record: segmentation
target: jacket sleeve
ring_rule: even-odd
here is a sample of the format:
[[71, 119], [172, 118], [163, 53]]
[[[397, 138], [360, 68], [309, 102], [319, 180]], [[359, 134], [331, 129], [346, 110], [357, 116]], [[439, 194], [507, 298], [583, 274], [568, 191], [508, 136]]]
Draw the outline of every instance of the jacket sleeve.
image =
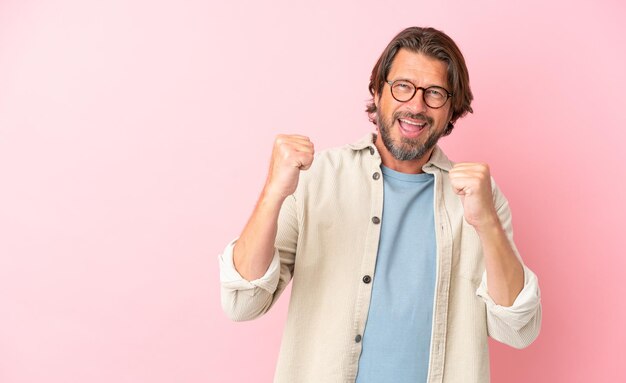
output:
[[284, 290], [291, 279], [293, 273], [298, 233], [298, 224], [295, 197], [290, 195], [283, 203], [279, 216], [274, 256], [264, 276], [252, 281], [248, 281], [242, 277], [234, 267], [233, 258], [233, 249], [237, 239], [228, 244], [219, 258], [222, 309], [231, 320], [240, 321], [250, 320], [259, 317], [269, 310]]
[[526, 347], [534, 341], [540, 332], [541, 322], [541, 312], [540, 291], [537, 277], [523, 262], [513, 241], [513, 235], [511, 215], [508, 203], [505, 198], [494, 184], [494, 198], [496, 209], [503, 227], [516, 255], [524, 267], [524, 285], [522, 290], [516, 298], [512, 306], [508, 307], [497, 305], [490, 296], [487, 289], [487, 272], [483, 272], [482, 281], [475, 293], [485, 301], [487, 311], [487, 324], [489, 336], [498, 341], [518, 349]]

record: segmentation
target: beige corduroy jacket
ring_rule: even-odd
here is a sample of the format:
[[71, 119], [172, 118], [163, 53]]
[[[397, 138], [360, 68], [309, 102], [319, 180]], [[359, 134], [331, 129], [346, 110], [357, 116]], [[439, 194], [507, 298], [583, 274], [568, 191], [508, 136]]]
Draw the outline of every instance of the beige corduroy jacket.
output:
[[[364, 283], [363, 278], [366, 274], [376, 279], [375, 268], [383, 208], [383, 185], [380, 156], [373, 143], [376, 136], [371, 134], [354, 144], [318, 153], [309, 171], [302, 172], [297, 191], [284, 202], [280, 213], [275, 256], [265, 276], [255, 281], [247, 281], [239, 275], [232, 263], [232, 249], [236, 240], [230, 243], [219, 257], [223, 309], [232, 320], [248, 320], [260, 316], [271, 307], [292, 278], [293, 283], [287, 321], [274, 381], [278, 383], [346, 383], [355, 381], [362, 344], [360, 340], [366, 325], [373, 283]], [[525, 285], [512, 307], [503, 307], [495, 304], [488, 294], [481, 245], [477, 233], [463, 218], [463, 208], [459, 197], [453, 192], [448, 175], [452, 163], [437, 146], [423, 170], [435, 176], [434, 210], [437, 250], [437, 269], [428, 382], [484, 383], [489, 381], [488, 336], [516, 348], [526, 347], [538, 336], [541, 322], [540, 292], [535, 274], [524, 265]], [[514, 248], [510, 211], [506, 199], [493, 183], [494, 203], [501, 222]]]

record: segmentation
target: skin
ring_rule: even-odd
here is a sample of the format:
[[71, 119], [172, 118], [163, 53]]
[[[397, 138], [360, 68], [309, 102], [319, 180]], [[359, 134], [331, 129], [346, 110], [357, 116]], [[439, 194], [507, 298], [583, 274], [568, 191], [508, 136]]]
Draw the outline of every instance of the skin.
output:
[[[279, 135], [275, 140], [267, 179], [256, 206], [251, 216], [234, 248], [234, 265], [243, 278], [250, 280], [258, 279], [264, 275], [273, 257], [279, 211], [285, 199], [296, 191], [300, 171], [307, 170], [313, 162], [314, 146], [308, 137], [297, 135]], [[505, 234], [493, 204], [489, 166], [479, 163], [457, 163], [449, 173], [452, 187], [463, 203], [465, 220], [475, 228], [480, 238], [483, 250], [489, 293], [495, 303], [504, 306], [511, 306], [523, 287], [524, 276], [522, 264], [516, 256]], [[428, 140], [436, 142], [442, 135], [452, 115], [450, 101], [438, 109], [429, 108], [423, 101], [421, 90], [409, 102], [398, 102], [392, 97], [389, 85], [385, 84], [380, 94], [373, 95], [378, 111], [379, 130], [375, 143], [384, 165], [399, 172], [415, 174], [423, 172], [422, 167], [430, 158], [433, 148], [424, 145]], [[387, 80], [407, 79], [419, 87], [438, 86], [449, 89], [447, 82], [447, 68], [444, 62], [402, 48], [395, 57]], [[422, 155], [408, 160], [400, 160], [393, 155], [388, 145], [394, 145], [406, 151], [421, 147], [426, 149]], [[419, 133], [404, 130], [398, 118], [414, 122], [430, 121]], [[382, 138], [383, 132], [389, 137], [387, 146]]]
[[299, 135], [278, 135], [275, 140], [270, 161], [270, 166], [265, 184], [258, 201], [252, 214], [233, 250], [233, 261], [235, 267], [242, 277], [249, 281], [262, 277], [268, 269], [274, 254], [274, 245], [277, 232], [277, 221], [282, 204], [287, 197], [295, 192], [299, 179], [300, 171], [308, 170], [314, 159], [314, 146], [308, 137]]
[[[429, 161], [433, 148], [430, 148], [423, 156], [410, 160], [399, 160], [392, 155], [390, 149], [384, 143], [382, 137], [385, 133], [380, 131], [387, 124], [388, 134], [395, 145], [407, 149], [413, 146], [424, 145], [430, 137], [440, 138], [443, 133], [452, 114], [450, 100], [442, 108], [434, 109], [430, 108], [423, 102], [423, 90], [418, 90], [414, 97], [407, 102], [398, 102], [392, 96], [389, 84], [385, 83], [380, 94], [375, 93], [374, 100], [377, 110], [379, 133], [376, 139], [375, 144], [381, 156], [382, 162], [385, 166], [400, 172], [413, 174], [422, 172], [422, 166]], [[447, 68], [445, 63], [402, 48], [396, 55], [386, 80], [393, 81], [400, 79], [408, 80], [418, 87], [438, 86], [449, 89], [447, 82]], [[416, 138], [404, 136], [400, 128], [400, 123], [394, 114], [400, 114], [403, 119], [418, 123], [423, 122], [423, 118], [430, 119], [433, 123], [427, 125]], [[410, 118], [411, 115], [415, 117], [422, 116], [418, 118]]]

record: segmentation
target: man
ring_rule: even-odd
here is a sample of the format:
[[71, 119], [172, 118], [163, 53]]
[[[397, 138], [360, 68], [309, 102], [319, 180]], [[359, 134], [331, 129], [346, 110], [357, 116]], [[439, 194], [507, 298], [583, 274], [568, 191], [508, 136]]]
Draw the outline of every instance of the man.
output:
[[347, 147], [325, 151], [314, 156], [314, 146], [305, 135], [279, 135], [275, 141], [266, 184], [250, 219], [238, 240], [231, 242], [220, 257], [223, 309], [234, 320], [249, 320], [266, 313], [293, 277], [290, 307], [274, 382], [487, 382], [489, 378], [488, 336], [517, 348], [526, 347], [537, 337], [542, 319], [537, 278], [522, 262], [512, 239], [511, 217], [507, 201], [491, 179], [487, 164], [450, 162], [437, 145], [439, 138], [450, 133], [457, 119], [471, 111], [472, 96], [466, 65], [457, 45], [445, 34], [435, 29], [411, 27], [401, 32], [388, 45], [372, 71], [369, 88], [373, 98], [367, 110], [378, 131]]

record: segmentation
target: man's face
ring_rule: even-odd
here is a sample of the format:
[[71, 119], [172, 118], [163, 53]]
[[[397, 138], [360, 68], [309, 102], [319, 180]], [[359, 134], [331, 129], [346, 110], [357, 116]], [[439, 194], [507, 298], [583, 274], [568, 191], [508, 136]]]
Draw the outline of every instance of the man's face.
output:
[[[432, 149], [445, 131], [451, 115], [451, 100], [447, 101], [445, 105], [437, 109], [430, 108], [424, 103], [423, 90], [418, 89], [413, 98], [406, 102], [399, 102], [393, 98], [389, 84], [385, 83], [380, 94], [375, 94], [374, 98], [377, 108], [377, 125], [386, 150], [397, 160], [402, 161], [418, 160], [426, 155], [430, 155]], [[402, 48], [394, 58], [390, 71], [386, 80], [391, 82], [401, 79], [410, 81], [417, 87], [427, 88], [431, 86], [438, 86], [449, 90], [447, 79], [447, 64], [442, 61], [417, 53]]]

